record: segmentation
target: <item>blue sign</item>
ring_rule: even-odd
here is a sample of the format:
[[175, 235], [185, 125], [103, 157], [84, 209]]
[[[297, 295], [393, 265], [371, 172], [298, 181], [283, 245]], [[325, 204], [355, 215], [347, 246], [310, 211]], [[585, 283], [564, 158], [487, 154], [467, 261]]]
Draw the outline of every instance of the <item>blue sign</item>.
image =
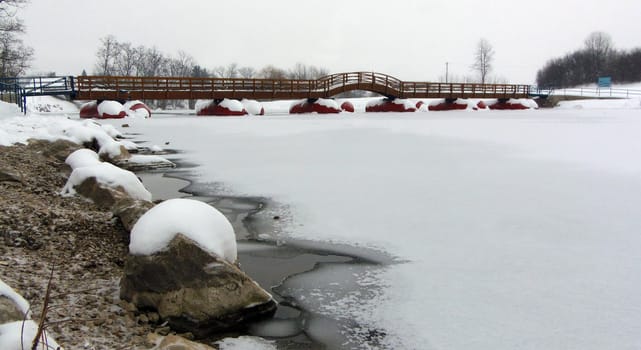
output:
[[598, 79], [598, 83], [597, 83], [599, 88], [610, 88], [612, 84], [611, 77], [599, 77]]

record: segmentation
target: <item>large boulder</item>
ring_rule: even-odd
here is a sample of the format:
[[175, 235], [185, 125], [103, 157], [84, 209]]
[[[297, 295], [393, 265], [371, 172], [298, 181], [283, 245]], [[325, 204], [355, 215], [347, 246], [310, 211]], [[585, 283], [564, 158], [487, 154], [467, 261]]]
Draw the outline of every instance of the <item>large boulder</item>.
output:
[[170, 327], [179, 332], [190, 332], [200, 339], [214, 333], [241, 327], [253, 321], [272, 316], [276, 309], [276, 304], [269, 293], [262, 289], [236, 266], [228, 261], [204, 249], [193, 240], [182, 234], [176, 234], [165, 249], [149, 255], [128, 255], [120, 285], [120, 297], [134, 304], [139, 309], [152, 309], [157, 311], [163, 321], [167, 321]]

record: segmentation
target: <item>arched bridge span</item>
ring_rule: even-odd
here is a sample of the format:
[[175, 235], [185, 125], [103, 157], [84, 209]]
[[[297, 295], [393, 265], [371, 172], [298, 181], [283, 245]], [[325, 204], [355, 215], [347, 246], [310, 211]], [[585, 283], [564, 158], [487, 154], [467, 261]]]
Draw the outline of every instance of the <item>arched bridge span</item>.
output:
[[374, 92], [388, 97], [407, 98], [523, 98], [529, 95], [529, 85], [499, 84], [406, 82], [385, 74], [370, 72], [351, 72], [328, 75], [315, 80], [222, 78], [162, 77], [96, 76], [84, 76], [76, 77], [75, 90], [72, 95], [77, 100], [93, 100], [110, 99], [114, 100], [153, 99], [221, 99], [225, 98], [266, 100], [279, 99], [328, 98], [347, 91], [362, 90]]

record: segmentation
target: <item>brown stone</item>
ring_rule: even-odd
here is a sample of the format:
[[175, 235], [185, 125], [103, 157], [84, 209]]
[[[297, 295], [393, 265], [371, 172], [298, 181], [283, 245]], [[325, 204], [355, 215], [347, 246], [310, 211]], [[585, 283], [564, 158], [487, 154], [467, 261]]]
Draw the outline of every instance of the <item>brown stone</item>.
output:
[[179, 332], [191, 332], [199, 339], [217, 332], [241, 327], [252, 321], [273, 316], [276, 309], [276, 304], [270, 295], [260, 287], [236, 266], [217, 256], [204, 251], [194, 242], [179, 233], [169, 244], [165, 250], [149, 256], [128, 256], [121, 282], [120, 297], [132, 302], [141, 310], [148, 309], [156, 310], [163, 321], [167, 321], [172, 328]]

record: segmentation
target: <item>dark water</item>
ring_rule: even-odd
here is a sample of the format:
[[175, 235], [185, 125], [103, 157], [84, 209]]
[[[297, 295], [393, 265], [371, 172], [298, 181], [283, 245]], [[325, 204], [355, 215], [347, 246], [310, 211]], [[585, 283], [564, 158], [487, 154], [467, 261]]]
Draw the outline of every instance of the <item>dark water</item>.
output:
[[[354, 268], [359, 270], [380, 268], [385, 265], [393, 263], [393, 259], [378, 252], [347, 246], [300, 240], [275, 241], [265, 238], [265, 233], [276, 231], [280, 217], [264, 216], [265, 210], [274, 204], [268, 198], [220, 196], [220, 188], [215, 185], [192, 182], [186, 179], [193, 178], [187, 169], [189, 165], [181, 164], [178, 169], [137, 173], [156, 200], [187, 197], [204, 201], [217, 208], [231, 221], [237, 235], [238, 257], [242, 269], [265, 289], [270, 292], [278, 303], [278, 310], [274, 318], [251, 326], [247, 333], [276, 341], [278, 349], [313, 349], [360, 348], [365, 344], [353, 341], [353, 332], [358, 332], [368, 345], [375, 347], [384, 336], [384, 332], [367, 329], [353, 320], [337, 320], [306, 309], [297, 299], [296, 291], [300, 284], [295, 288], [289, 285], [292, 279], [302, 277], [311, 272], [325, 271], [322, 278], [313, 283], [342, 285], [346, 289], [333, 296], [338, 297], [363, 287], [350, 284], [350, 277], [344, 275]], [[365, 296], [376, 291], [359, 290]]]

